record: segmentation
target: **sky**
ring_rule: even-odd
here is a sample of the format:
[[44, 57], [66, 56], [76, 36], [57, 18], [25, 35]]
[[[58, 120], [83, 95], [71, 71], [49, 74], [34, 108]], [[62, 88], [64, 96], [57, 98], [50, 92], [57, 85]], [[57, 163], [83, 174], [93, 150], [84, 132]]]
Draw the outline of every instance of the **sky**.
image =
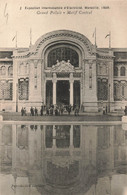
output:
[[[17, 31], [17, 41], [18, 47], [28, 47], [30, 42], [30, 27], [32, 30], [32, 44], [35, 44], [38, 38], [46, 33], [56, 30], [66, 29], [75, 31], [80, 33], [84, 35], [94, 44], [95, 41], [93, 35], [96, 26], [96, 31], [97, 47], [109, 47], [109, 37], [105, 38], [105, 37], [111, 30], [111, 46], [114, 48], [127, 48], [127, 27], [126, 23], [127, 19], [127, 1], [125, 0], [116, 1], [92, 0], [39, 0], [0, 0], [0, 47], [15, 47], [15, 39], [13, 42], [12, 40]], [[62, 13], [65, 11], [65, 14], [49, 14], [52, 9], [48, 10], [48, 14], [37, 14], [38, 10], [34, 9], [25, 9], [25, 7], [47, 7], [65, 7], [69, 6], [73, 7], [78, 6], [76, 7], [82, 6], [83, 10], [78, 10], [78, 14], [67, 14], [67, 10], [62, 9]], [[92, 7], [99, 7], [99, 9], [90, 9], [88, 10], [92, 14], [79, 14], [79, 11], [86, 12], [85, 6]], [[41, 9], [38, 11], [42, 12], [46, 11], [45, 9]], [[105, 6], [110, 8], [108, 9], [101, 9]], [[68, 11], [76, 11], [74, 9], [70, 10]]]

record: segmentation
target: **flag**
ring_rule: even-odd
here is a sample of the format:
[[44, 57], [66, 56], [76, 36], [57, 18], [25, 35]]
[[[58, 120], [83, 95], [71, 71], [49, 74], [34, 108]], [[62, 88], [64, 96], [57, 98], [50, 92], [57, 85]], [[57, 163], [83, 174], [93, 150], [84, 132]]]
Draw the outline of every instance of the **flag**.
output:
[[95, 37], [96, 35], [96, 27], [93, 33], [92, 37]]
[[96, 36], [95, 35], [95, 32], [94, 31], [92, 37]]
[[109, 49], [111, 49], [111, 32], [109, 32], [105, 37], [105, 38], [109, 37]]
[[16, 40], [15, 41], [15, 45], [17, 49], [17, 31], [16, 34], [13, 38], [12, 41]]
[[104, 37], [106, 38], [111, 35], [109, 34], [108, 34]]
[[12, 40], [13, 42], [15, 40], [16, 36], [17, 35], [15, 35]]

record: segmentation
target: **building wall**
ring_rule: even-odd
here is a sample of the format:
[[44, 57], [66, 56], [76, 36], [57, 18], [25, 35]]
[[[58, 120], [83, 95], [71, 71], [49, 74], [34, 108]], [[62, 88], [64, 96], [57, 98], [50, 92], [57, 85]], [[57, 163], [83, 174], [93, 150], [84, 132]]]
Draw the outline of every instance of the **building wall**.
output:
[[[92, 111], [96, 112], [104, 106], [108, 106], [108, 111], [112, 111], [115, 109], [123, 109], [127, 102], [127, 49], [100, 49], [91, 44], [89, 40], [83, 35], [79, 33], [71, 31], [65, 30], [58, 31], [54, 31], [46, 34], [39, 38], [34, 45], [29, 48], [13, 48], [11, 49], [5, 48], [0, 49], [0, 110], [20, 111], [22, 107], [26, 107], [27, 111], [29, 111], [31, 106], [35, 106], [39, 108], [42, 104], [46, 104], [46, 83], [48, 79], [54, 82], [53, 72], [53, 68], [48, 66], [48, 55], [53, 49], [58, 48], [66, 47], [75, 50], [78, 54], [79, 58], [79, 62], [78, 67], [74, 67], [75, 74], [70, 71], [69, 74], [69, 82], [74, 82], [74, 80], [79, 80], [80, 84], [80, 105], [84, 111]], [[57, 82], [58, 78], [57, 72], [55, 72], [55, 82]], [[64, 62], [67, 63], [67, 58]], [[62, 78], [62, 80], [66, 79], [68, 78]]]

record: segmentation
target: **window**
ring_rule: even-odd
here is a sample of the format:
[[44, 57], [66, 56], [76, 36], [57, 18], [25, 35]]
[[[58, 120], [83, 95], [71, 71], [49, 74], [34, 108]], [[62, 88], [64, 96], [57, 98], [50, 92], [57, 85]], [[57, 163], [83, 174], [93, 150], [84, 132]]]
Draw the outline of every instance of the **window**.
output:
[[8, 68], [8, 74], [9, 76], [13, 76], [13, 68], [14, 67], [10, 66]]
[[120, 69], [120, 76], [125, 76], [125, 67], [122, 66]]
[[1, 69], [1, 75], [6, 75], [6, 70], [5, 66], [2, 66]]
[[115, 67], [114, 70], [114, 76], [118, 76], [118, 67]]
[[78, 53], [74, 50], [70, 48], [66, 47], [58, 47], [60, 48], [56, 48], [50, 51], [48, 55], [48, 65], [46, 66], [51, 67], [53, 66], [51, 65], [55, 65], [58, 59], [60, 61], [64, 60], [66, 61], [70, 60], [70, 62], [73, 66], [78, 67], [79, 65], [79, 58]]

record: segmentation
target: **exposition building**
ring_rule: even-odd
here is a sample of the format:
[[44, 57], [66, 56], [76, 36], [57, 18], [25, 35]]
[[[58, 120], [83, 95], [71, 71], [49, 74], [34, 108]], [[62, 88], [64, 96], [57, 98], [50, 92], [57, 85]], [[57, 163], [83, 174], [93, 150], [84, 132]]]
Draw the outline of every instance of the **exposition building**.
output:
[[0, 48], [0, 110], [13, 111], [20, 111], [22, 106], [27, 108], [25, 109], [29, 111], [31, 106], [40, 108], [42, 104], [48, 106], [57, 104], [57, 105], [61, 104], [66, 105], [70, 104], [73, 105], [79, 105], [83, 111], [90, 112], [98, 112], [102, 106], [107, 106], [110, 112], [111, 111], [123, 108], [127, 103], [127, 49], [119, 48], [110, 48], [112, 49], [98, 48], [94, 45], [83, 35], [77, 32], [66, 30], [58, 30], [45, 34], [38, 39], [35, 44], [28, 48]]

